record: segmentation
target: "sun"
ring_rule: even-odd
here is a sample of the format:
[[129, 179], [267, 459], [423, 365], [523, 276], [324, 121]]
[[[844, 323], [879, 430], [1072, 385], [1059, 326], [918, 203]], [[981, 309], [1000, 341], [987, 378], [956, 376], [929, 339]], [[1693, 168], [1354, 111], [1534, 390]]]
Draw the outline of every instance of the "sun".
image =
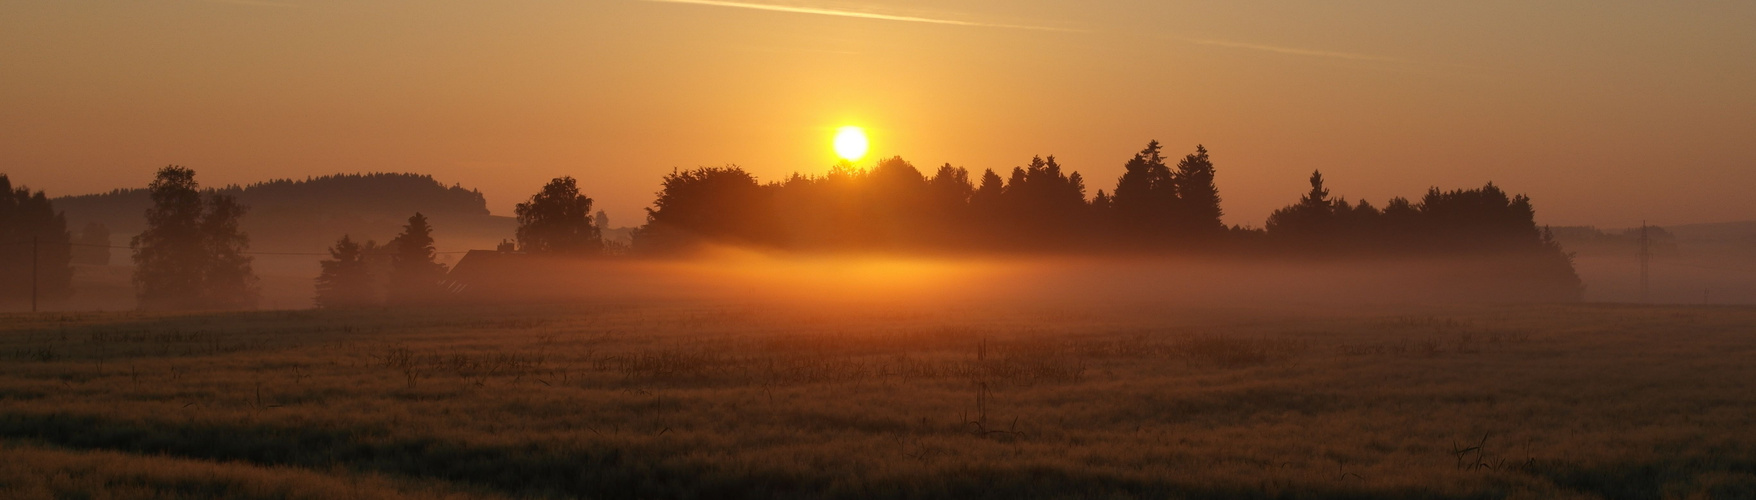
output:
[[845, 126], [838, 129], [833, 140], [833, 148], [840, 157], [850, 162], [859, 160], [867, 153], [869, 145], [868, 139], [863, 129], [856, 126]]

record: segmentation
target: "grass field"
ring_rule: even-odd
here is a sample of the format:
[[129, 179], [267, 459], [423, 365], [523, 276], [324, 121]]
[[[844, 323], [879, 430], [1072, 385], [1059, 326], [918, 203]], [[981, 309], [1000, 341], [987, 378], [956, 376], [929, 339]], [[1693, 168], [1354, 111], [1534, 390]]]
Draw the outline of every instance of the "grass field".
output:
[[639, 498], [902, 497], [1011, 498], [1756, 498], [1756, 309], [1744, 307], [1521, 306], [1287, 306], [1270, 309], [1027, 305], [801, 306], [722, 302], [653, 302], [328, 312], [15, 314], [0, 317], [0, 498]]

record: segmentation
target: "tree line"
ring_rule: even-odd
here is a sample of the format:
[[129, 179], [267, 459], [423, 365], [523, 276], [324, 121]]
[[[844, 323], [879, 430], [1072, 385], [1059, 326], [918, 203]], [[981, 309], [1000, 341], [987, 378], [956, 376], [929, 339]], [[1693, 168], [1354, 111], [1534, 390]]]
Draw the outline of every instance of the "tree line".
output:
[[966, 168], [941, 165], [929, 176], [898, 156], [880, 161], [867, 171], [842, 162], [820, 177], [795, 174], [783, 181], [764, 184], [737, 166], [677, 170], [665, 177], [646, 224], [635, 233], [635, 250], [642, 253], [675, 253], [708, 243], [732, 243], [786, 249], [835, 250], [968, 250], [1042, 252], [1110, 250], [1123, 251], [1160, 251], [1210, 247], [1224, 238], [1229, 229], [1221, 223], [1221, 200], [1214, 184], [1214, 167], [1204, 147], [1184, 157], [1173, 167], [1167, 163], [1156, 140], [1129, 160], [1113, 191], [1089, 196], [1083, 175], [1065, 170], [1053, 156], [1033, 158], [1028, 164], [1013, 168], [1005, 178], [990, 168], [974, 178]]
[[[1534, 278], [1563, 298], [1577, 298], [1581, 287], [1569, 256], [1535, 220], [1531, 200], [1489, 183], [1480, 188], [1445, 191], [1434, 188], [1419, 199], [1393, 198], [1382, 207], [1331, 195], [1320, 172], [1310, 175], [1311, 190], [1294, 203], [1272, 212], [1262, 229], [1224, 225], [1214, 162], [1201, 145], [1173, 162], [1155, 140], [1127, 160], [1113, 187], [1088, 196], [1084, 176], [1061, 166], [1053, 156], [1034, 158], [1002, 175], [990, 168], [978, 174], [946, 163], [927, 175], [899, 156], [881, 160], [867, 170], [842, 161], [820, 175], [797, 174], [767, 184], [737, 166], [678, 169], [665, 176], [630, 248], [607, 243], [602, 236], [608, 220], [572, 177], [557, 177], [515, 208], [517, 231], [500, 251], [565, 257], [681, 255], [706, 245], [741, 245], [791, 251], [1088, 253], [1200, 253], [1333, 258], [1364, 257], [1494, 256], [1507, 272]], [[260, 293], [248, 251], [250, 240], [238, 224], [249, 209], [228, 192], [201, 191], [190, 169], [172, 165], [159, 170], [147, 190], [146, 229], [132, 239], [135, 289], [142, 309], [253, 308]], [[448, 296], [447, 266], [437, 261], [431, 223], [418, 211], [386, 245], [345, 234], [330, 247], [315, 280], [317, 305], [327, 307], [430, 303]], [[72, 263], [81, 246], [108, 249], [106, 245], [78, 245], [43, 193], [14, 187], [0, 174], [0, 242], [37, 238], [40, 291], [59, 297], [68, 294]], [[21, 297], [20, 244], [2, 246], [0, 301]], [[107, 229], [87, 226], [80, 241], [108, 240]], [[447, 196], [480, 196], [455, 186]]]
[[[346, 234], [329, 249], [330, 258], [320, 262], [320, 273], [316, 280], [316, 303], [320, 308], [367, 307], [385, 304], [400, 305], [431, 303], [444, 300], [451, 285], [447, 281], [447, 266], [436, 261], [431, 226], [423, 214], [417, 212], [409, 220], [402, 232], [381, 248], [369, 240], [362, 246]], [[560, 177], [549, 182], [537, 193], [515, 207], [516, 220], [515, 243], [504, 244], [501, 250], [536, 255], [579, 257], [603, 255], [605, 248], [600, 228], [607, 223], [607, 217], [601, 210], [592, 214], [592, 200], [581, 193], [574, 178]]]

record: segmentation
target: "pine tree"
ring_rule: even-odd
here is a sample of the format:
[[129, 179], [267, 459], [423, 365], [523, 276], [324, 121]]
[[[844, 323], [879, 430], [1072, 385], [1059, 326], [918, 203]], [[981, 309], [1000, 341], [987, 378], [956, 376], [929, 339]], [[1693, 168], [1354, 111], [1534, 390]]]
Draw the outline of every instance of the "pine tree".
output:
[[424, 215], [416, 213], [409, 220], [402, 233], [392, 240], [389, 246], [393, 253], [389, 280], [388, 301], [394, 304], [412, 304], [429, 303], [441, 299], [443, 291], [442, 284], [447, 270], [445, 265], [437, 262], [431, 234], [432, 229]]
[[518, 225], [516, 237], [522, 252], [581, 255], [598, 253], [602, 247], [600, 228], [594, 222], [591, 216], [592, 200], [580, 193], [574, 178], [565, 176], [553, 179], [527, 201], [514, 207]]
[[1196, 153], [1188, 155], [1180, 161], [1173, 181], [1177, 198], [1181, 208], [1178, 213], [1184, 220], [1184, 227], [1193, 234], [1204, 234], [1210, 236], [1222, 232], [1225, 228], [1221, 220], [1220, 196], [1215, 183], [1215, 169], [1204, 146], [1198, 144]]
[[315, 300], [318, 307], [329, 308], [361, 307], [376, 304], [378, 300], [375, 284], [363, 247], [345, 235], [329, 250], [332, 259], [320, 261], [321, 273], [316, 279], [316, 293]]

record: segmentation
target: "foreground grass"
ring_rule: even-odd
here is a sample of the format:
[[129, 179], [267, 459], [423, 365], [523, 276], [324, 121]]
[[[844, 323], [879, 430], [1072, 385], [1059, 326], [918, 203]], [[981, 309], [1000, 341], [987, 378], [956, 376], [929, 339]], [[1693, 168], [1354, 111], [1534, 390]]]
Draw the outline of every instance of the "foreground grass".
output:
[[783, 307], [753, 304], [652, 303], [410, 310], [162, 315], [155, 314], [13, 315], [0, 320], [0, 436], [0, 494], [103, 497], [314, 498], [460, 495], [526, 497], [753, 497], [1734, 498], [1756, 496], [1756, 309], [1578, 306], [1189, 310], [1158, 307]]
[[77, 452], [16, 445], [0, 446], [0, 497], [14, 500], [85, 499], [283, 499], [296, 500], [399, 499], [433, 498], [463, 500], [492, 497], [485, 495], [466, 495], [445, 491], [443, 486], [425, 486], [347, 473], [327, 474], [287, 467], [262, 467], [239, 463], [216, 463], [159, 456], [143, 456], [112, 452]]

